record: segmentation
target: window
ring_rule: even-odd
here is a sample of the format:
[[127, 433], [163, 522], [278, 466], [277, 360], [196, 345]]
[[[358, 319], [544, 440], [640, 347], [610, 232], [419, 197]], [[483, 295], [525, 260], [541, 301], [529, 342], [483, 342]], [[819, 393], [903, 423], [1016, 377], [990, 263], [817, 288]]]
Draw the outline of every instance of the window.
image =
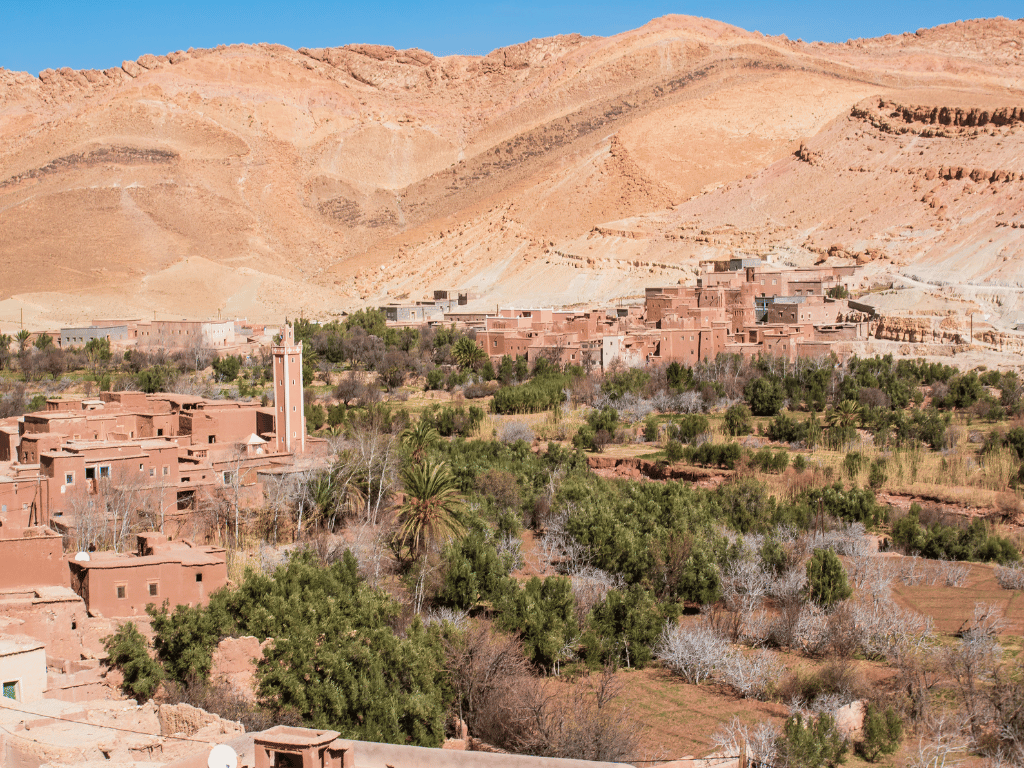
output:
[[162, 473], [164, 477], [165, 476], [169, 475], [169, 467], [165, 465], [162, 469]]
[[117, 585], [116, 588], [117, 599], [126, 599], [126, 585]]
[[182, 483], [186, 483], [190, 481], [190, 477], [184, 476], [182, 476], [180, 480], [181, 480]]
[[95, 473], [95, 467], [87, 467], [85, 470], [85, 476], [87, 480], [95, 479], [96, 474]]
[[100, 478], [110, 478], [110, 469], [111, 469], [109, 465], [99, 466], [99, 474]]
[[200, 584], [203, 580], [203, 574], [198, 572], [195, 576], [195, 581]]
[[163, 436], [164, 432], [164, 431], [162, 428], [158, 428], [157, 431], [157, 436]]
[[144, 472], [145, 468], [143, 463], [140, 463], [139, 466], [139, 470], [140, 472]]
[[148, 585], [148, 592], [149, 596], [154, 597], [158, 596], [159, 592], [158, 587], [158, 583], [154, 582], [150, 582]]
[[228, 485], [232, 483], [232, 472], [226, 470], [223, 474], [223, 480], [224, 484]]
[[215, 435], [209, 435], [208, 438], [208, 442], [209, 444], [213, 444], [216, 442]]
[[772, 281], [772, 285], [776, 285], [776, 279], [773, 279]]
[[3, 682], [3, 697], [9, 699], [16, 700], [20, 700], [19, 691], [19, 681]]
[[74, 485], [74, 473], [65, 473], [65, 485]]

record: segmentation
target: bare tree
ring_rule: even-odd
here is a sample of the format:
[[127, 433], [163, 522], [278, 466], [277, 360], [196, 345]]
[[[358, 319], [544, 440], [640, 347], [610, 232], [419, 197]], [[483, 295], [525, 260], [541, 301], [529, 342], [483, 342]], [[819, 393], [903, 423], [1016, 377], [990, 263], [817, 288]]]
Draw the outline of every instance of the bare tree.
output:
[[672, 671], [681, 676], [689, 683], [698, 684], [712, 678], [725, 663], [731, 651], [725, 638], [709, 625], [703, 622], [695, 626], [684, 628], [673, 622], [667, 622], [655, 650], [655, 656]]

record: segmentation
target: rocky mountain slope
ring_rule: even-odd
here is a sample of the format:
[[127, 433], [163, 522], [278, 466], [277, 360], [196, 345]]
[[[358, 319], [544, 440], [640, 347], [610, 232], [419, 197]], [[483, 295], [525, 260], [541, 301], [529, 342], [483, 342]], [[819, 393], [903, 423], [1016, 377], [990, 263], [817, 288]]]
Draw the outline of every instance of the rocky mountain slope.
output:
[[699, 259], [740, 251], [798, 264], [827, 259], [858, 259], [879, 272], [1004, 294], [1007, 322], [1024, 273], [1024, 22], [1001, 19], [965, 22], [911, 34], [835, 45], [770, 38], [711, 21], [673, 15], [612, 38], [557, 37], [499, 49], [484, 57], [445, 56], [366, 45], [294, 50], [270, 44], [149, 55], [103, 71], [46, 70], [37, 77], [0, 70], [0, 327], [10, 327], [22, 311], [37, 324], [57, 325], [103, 315], [240, 315], [271, 320], [300, 312], [320, 316], [395, 297], [420, 298], [434, 287], [469, 288], [484, 303], [588, 303], [638, 294], [645, 285], [692, 280]]

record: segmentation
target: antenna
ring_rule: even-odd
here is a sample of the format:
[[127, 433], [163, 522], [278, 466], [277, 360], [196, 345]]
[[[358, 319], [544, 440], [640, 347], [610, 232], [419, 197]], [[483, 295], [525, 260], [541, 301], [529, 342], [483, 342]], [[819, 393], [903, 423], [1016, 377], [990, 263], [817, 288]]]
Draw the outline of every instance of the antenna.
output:
[[230, 746], [226, 744], [217, 744], [212, 748], [207, 761], [208, 768], [237, 768], [238, 764], [238, 756], [235, 750]]

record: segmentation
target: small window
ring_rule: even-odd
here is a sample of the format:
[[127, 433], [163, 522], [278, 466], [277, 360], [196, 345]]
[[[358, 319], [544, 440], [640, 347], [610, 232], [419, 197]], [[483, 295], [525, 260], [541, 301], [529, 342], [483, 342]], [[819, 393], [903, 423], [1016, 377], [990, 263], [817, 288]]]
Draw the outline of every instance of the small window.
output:
[[209, 435], [208, 438], [208, 443], [213, 445], [216, 441], [215, 435]]
[[157, 436], [163, 436], [164, 432], [164, 431], [162, 428], [158, 428], [157, 431]]
[[154, 597], [158, 596], [159, 592], [158, 588], [158, 584], [152, 582], [148, 584], [148, 595]]
[[223, 473], [223, 480], [224, 484], [231, 484], [232, 480], [232, 473], [227, 471]]
[[100, 478], [110, 478], [110, 467], [111, 466], [108, 465], [99, 467], [99, 474]]
[[165, 465], [162, 469], [162, 474], [165, 476], [169, 475], [169, 467]]
[[145, 470], [144, 463], [140, 463], [139, 466], [139, 471], [142, 472]]
[[3, 697], [9, 699], [16, 700], [16, 701], [20, 699], [19, 694], [19, 681], [3, 682]]
[[149, 473], [150, 478], [155, 476], [155, 468], [150, 468]]
[[117, 599], [126, 599], [126, 585], [117, 585], [116, 588]]
[[85, 479], [90, 480], [95, 479], [96, 475], [96, 471], [94, 467], [87, 467], [85, 470]]
[[74, 485], [74, 473], [65, 473], [65, 485]]
[[203, 580], [203, 574], [198, 572], [195, 576], [195, 581], [200, 584]]

